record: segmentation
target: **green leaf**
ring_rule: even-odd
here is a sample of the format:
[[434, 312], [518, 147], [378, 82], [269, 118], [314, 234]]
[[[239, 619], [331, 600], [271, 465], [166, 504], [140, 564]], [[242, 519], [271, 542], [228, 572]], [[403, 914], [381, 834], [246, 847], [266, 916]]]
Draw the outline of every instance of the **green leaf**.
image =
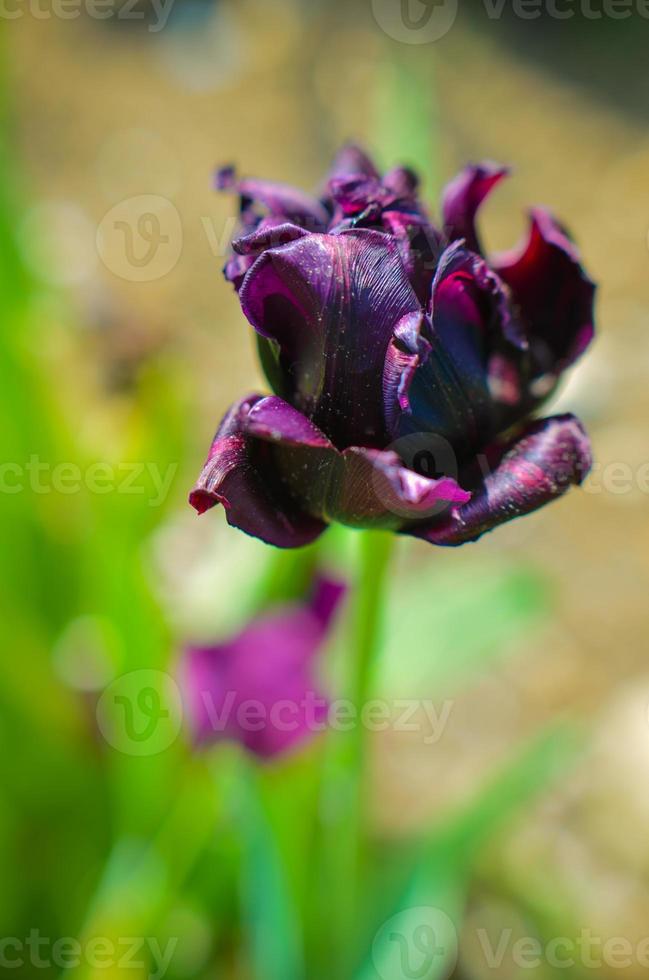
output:
[[471, 676], [490, 667], [493, 661], [511, 651], [516, 640], [546, 615], [550, 606], [547, 583], [540, 574], [526, 566], [514, 566], [493, 560], [477, 558], [468, 563], [464, 561], [456, 566], [433, 564], [420, 566], [416, 572], [393, 576], [393, 590], [387, 611], [381, 668], [377, 686], [380, 694], [393, 698], [426, 692], [438, 694], [460, 686]]
[[255, 980], [301, 980], [304, 975], [301, 928], [294, 895], [291, 890], [285, 865], [267, 811], [257, 773], [241, 753], [240, 757], [239, 786], [241, 808], [240, 815], [243, 850], [242, 883], [243, 925]]

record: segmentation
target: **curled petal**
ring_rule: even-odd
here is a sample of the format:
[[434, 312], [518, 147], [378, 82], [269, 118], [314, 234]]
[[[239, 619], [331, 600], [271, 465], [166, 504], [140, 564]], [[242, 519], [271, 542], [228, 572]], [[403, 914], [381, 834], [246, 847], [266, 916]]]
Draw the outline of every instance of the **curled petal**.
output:
[[489, 162], [484, 162], [480, 164], [467, 166], [452, 180], [448, 183], [442, 193], [442, 211], [444, 227], [450, 241], [464, 239], [468, 248], [477, 253], [482, 253], [475, 225], [475, 217], [482, 202], [490, 192], [509, 172], [508, 168]]
[[420, 306], [407, 278], [394, 239], [382, 233], [361, 229], [333, 235], [309, 235], [263, 253], [246, 276], [240, 295], [243, 311], [259, 334], [278, 343], [280, 363], [287, 381], [287, 397], [341, 448], [350, 445], [379, 446], [386, 439], [382, 385], [382, 375], [386, 352], [396, 325], [404, 314], [418, 310]]
[[266, 217], [253, 223], [253, 231], [249, 230], [244, 221], [242, 230], [244, 233], [232, 241], [232, 253], [223, 270], [226, 279], [234, 284], [235, 290], [239, 292], [245, 275], [252, 266], [259, 255], [268, 248], [284, 244], [310, 233], [304, 228], [286, 221], [282, 218], [276, 217]]
[[474, 252], [467, 250], [462, 242], [457, 242], [447, 248], [440, 259], [436, 274], [431, 302], [433, 316], [438, 305], [453, 304], [458, 324], [470, 324], [481, 334], [485, 348], [491, 348], [502, 339], [520, 350], [527, 350], [528, 340], [520, 323], [512, 316], [509, 293], [505, 284], [481, 257]]
[[410, 412], [409, 390], [416, 371], [425, 361], [431, 352], [431, 344], [425, 333], [430, 337], [430, 324], [425, 314], [421, 311], [404, 315], [398, 323], [387, 351], [383, 379], [383, 392], [386, 422], [391, 432], [395, 431], [399, 412]]
[[564, 231], [546, 210], [538, 208], [530, 212], [531, 225], [528, 240], [521, 248], [503, 256], [493, 263], [497, 272], [510, 288], [523, 320], [530, 339], [536, 376], [548, 374], [555, 378], [587, 348], [593, 337], [593, 306], [595, 287], [582, 268], [578, 251]]
[[290, 224], [278, 217], [251, 218], [249, 215], [242, 221], [240, 230], [242, 234], [232, 242], [232, 253], [229, 257], [223, 269], [225, 278], [233, 284], [237, 293], [240, 289], [245, 275], [254, 263], [258, 254], [271, 244], [280, 244], [290, 240], [290, 235], [307, 234], [306, 230], [295, 225]]
[[470, 500], [470, 494], [462, 489], [451, 476], [431, 479], [406, 468], [395, 452], [351, 447], [343, 452], [338, 461], [326, 501], [327, 515], [333, 520], [356, 527], [372, 527], [397, 530], [407, 521], [427, 519], [446, 510], [451, 503], [460, 504]]
[[300, 224], [313, 230], [318, 230], [326, 228], [329, 218], [327, 210], [317, 198], [289, 185], [281, 183], [250, 178], [237, 178], [234, 168], [230, 166], [217, 170], [215, 185], [218, 190], [237, 192], [241, 200], [241, 209], [244, 213], [254, 204], [262, 205], [267, 211], [269, 216]]
[[[325, 528], [324, 523], [303, 510], [284, 489], [258, 440], [247, 432], [249, 415], [262, 400], [262, 396], [253, 395], [236, 404], [225, 417], [213, 441], [208, 458], [196, 484], [190, 495], [190, 503], [200, 515], [218, 503], [224, 506], [228, 523], [268, 543], [281, 547], [299, 547], [316, 539]], [[295, 436], [292, 409], [285, 422], [276, 411], [273, 415], [273, 438], [280, 427], [285, 423], [289, 440]]]
[[[209, 458], [191, 502], [199, 510], [218, 502], [225, 504], [230, 522], [257, 536], [280, 546], [290, 547], [305, 543], [300, 537], [311, 533], [313, 538], [331, 520], [352, 526], [398, 529], [407, 521], [429, 519], [452, 503], [464, 503], [471, 497], [450, 477], [430, 478], [406, 468], [394, 452], [352, 447], [340, 452], [310, 420], [276, 396], [261, 398], [254, 396], [230, 413], [215, 441]], [[231, 473], [238, 479], [227, 481]], [[261, 498], [260, 487], [266, 496]]]
[[240, 290], [243, 281], [248, 270], [254, 262], [254, 258], [234, 254], [229, 256], [223, 268], [223, 274], [226, 280], [234, 286], [236, 293]]
[[352, 527], [397, 530], [407, 521], [428, 519], [444, 510], [451, 502], [464, 503], [471, 497], [450, 477], [432, 479], [406, 468], [396, 453], [350, 446], [341, 453], [334, 448], [328, 449], [304, 446], [291, 448], [280, 444], [275, 449], [275, 465], [282, 474], [286, 488], [309, 512], [328, 522], [338, 522]]
[[478, 539], [484, 533], [509, 520], [528, 514], [564, 494], [570, 486], [581, 484], [592, 464], [589, 440], [580, 422], [573, 415], [562, 415], [541, 420], [530, 425], [526, 431], [501, 454], [495, 465], [476, 488], [470, 502], [454, 509], [441, 520], [434, 522], [424, 529], [413, 528], [412, 533], [438, 545], [457, 545]]
[[241, 256], [251, 257], [253, 261], [264, 251], [272, 247], [279, 247], [309, 234], [308, 230], [298, 225], [278, 219], [265, 219], [251, 232], [234, 240], [232, 246], [234, 252]]

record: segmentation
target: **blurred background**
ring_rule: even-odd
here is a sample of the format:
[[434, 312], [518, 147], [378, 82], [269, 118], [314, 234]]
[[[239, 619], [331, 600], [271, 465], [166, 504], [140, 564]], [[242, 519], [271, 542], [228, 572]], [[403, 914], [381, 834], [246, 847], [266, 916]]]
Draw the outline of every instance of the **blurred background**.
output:
[[[413, 839], [445, 826], [445, 861], [461, 877], [464, 908], [455, 977], [644, 976], [649, 963], [649, 557], [648, 314], [649, 14], [640, 3], [446, 3], [408, 8], [388, 0], [354, 3], [287, 0], [108, 0], [7, 0], [0, 15], [3, 78], [0, 201], [0, 428], [2, 432], [2, 614], [6, 639], [0, 662], [2, 772], [0, 806], [0, 934], [24, 944], [34, 929], [43, 937], [176, 939], [164, 975], [173, 979], [276, 976], [247, 952], [246, 933], [264, 913], [263, 882], [241, 886], [238, 824], [248, 803], [229, 782], [236, 765], [225, 750], [196, 758], [181, 731], [139, 756], [104, 734], [97, 706], [107, 685], [135, 670], [172, 672], [183, 643], [221, 637], [244, 623], [253, 605], [251, 579], [269, 561], [269, 549], [228, 527], [220, 511], [198, 519], [185, 502], [219, 418], [240, 393], [265, 387], [236, 297], [219, 272], [234, 225], [236, 201], [211, 189], [215, 165], [233, 162], [241, 172], [318, 189], [338, 144], [351, 138], [367, 146], [385, 167], [401, 161], [418, 167], [434, 214], [440, 188], [466, 161], [492, 158], [515, 168], [483, 210], [484, 237], [490, 249], [510, 246], [524, 234], [526, 206], [548, 204], [574, 233], [598, 291], [598, 338], [554, 403], [581, 416], [593, 437], [596, 467], [585, 486], [549, 508], [456, 551], [400, 540], [387, 608], [378, 691], [451, 706], [439, 738], [425, 745], [420, 733], [388, 732], [372, 736], [372, 819], [381, 891]], [[276, 822], [287, 838], [300, 830], [298, 798], [280, 786], [307, 785], [314, 747], [262, 772]], [[44, 965], [9, 943], [1, 951], [14, 976], [156, 977], [148, 947], [144, 965]], [[594, 959], [557, 964], [549, 954], [522, 965], [511, 950], [516, 938], [582, 937], [595, 936]], [[497, 966], [485, 954], [484, 936], [508, 938]], [[303, 975], [327, 977], [325, 924], [320, 965]], [[344, 542], [329, 557], [344, 567]], [[310, 869], [300, 868], [302, 887], [309, 889]]]

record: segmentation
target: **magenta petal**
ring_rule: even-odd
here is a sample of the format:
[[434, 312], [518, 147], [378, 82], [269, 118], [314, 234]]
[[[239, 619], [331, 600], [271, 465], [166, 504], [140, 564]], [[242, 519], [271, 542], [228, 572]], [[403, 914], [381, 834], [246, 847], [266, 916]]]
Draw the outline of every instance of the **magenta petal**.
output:
[[184, 654], [180, 665], [179, 678], [192, 734], [198, 744], [207, 744], [226, 739], [237, 740], [260, 757], [269, 758], [288, 750], [325, 727], [327, 715], [327, 701], [320, 691], [315, 674], [315, 658], [330, 629], [333, 617], [345, 592], [343, 583], [319, 576], [315, 584], [314, 594], [309, 601], [277, 608], [253, 620], [237, 635], [225, 642], [209, 646], [189, 648]]
[[[197, 482], [190, 495], [190, 503], [200, 515], [218, 503], [224, 506], [228, 523], [268, 543], [281, 547], [299, 547], [316, 539], [325, 528], [325, 524], [307, 513], [286, 492], [267, 459], [268, 454], [261, 451], [257, 440], [247, 433], [247, 419], [254, 407], [261, 400], [261, 396], [252, 396], [236, 404], [225, 417], [211, 446], [210, 453]], [[275, 416], [275, 427], [282, 421]]]
[[589, 440], [580, 422], [572, 414], [543, 419], [531, 424], [523, 434], [506, 449], [497, 463], [476, 489], [470, 502], [451, 511], [443, 520], [434, 522], [427, 528], [414, 528], [411, 533], [438, 545], [456, 545], [475, 540], [488, 531], [512, 519], [528, 514], [564, 494], [570, 486], [581, 484], [592, 464]]
[[475, 225], [475, 217], [482, 202], [490, 192], [509, 172], [508, 168], [489, 162], [484, 162], [480, 164], [467, 166], [452, 180], [447, 184], [442, 193], [442, 211], [444, 227], [450, 241], [464, 239], [468, 248], [475, 252], [482, 253]]
[[324, 630], [328, 627], [346, 591], [346, 587], [342, 582], [320, 574], [315, 581], [310, 600], [310, 609]]
[[227, 710], [229, 700], [228, 695], [227, 672], [229, 653], [226, 646], [215, 645], [210, 647], [191, 647], [185, 650], [179, 668], [178, 679], [183, 699], [185, 712], [194, 742], [200, 744], [230, 736], [233, 732], [231, 716], [232, 712]]
[[395, 327], [403, 315], [419, 309], [418, 301], [407, 279], [394, 238], [376, 231], [358, 230], [332, 235], [310, 235], [264, 252], [246, 276], [240, 295], [243, 311], [259, 334], [278, 342], [279, 359], [290, 382], [287, 397], [340, 448], [354, 444], [378, 446], [386, 437], [383, 407], [382, 378], [385, 355]]
[[514, 301], [519, 308], [528, 332], [534, 360], [535, 373], [557, 376], [581, 355], [593, 338], [593, 306], [595, 287], [582, 268], [578, 251], [560, 226], [546, 210], [538, 208], [530, 212], [531, 223], [528, 240], [519, 249], [500, 257], [493, 264], [499, 275], [511, 289]]

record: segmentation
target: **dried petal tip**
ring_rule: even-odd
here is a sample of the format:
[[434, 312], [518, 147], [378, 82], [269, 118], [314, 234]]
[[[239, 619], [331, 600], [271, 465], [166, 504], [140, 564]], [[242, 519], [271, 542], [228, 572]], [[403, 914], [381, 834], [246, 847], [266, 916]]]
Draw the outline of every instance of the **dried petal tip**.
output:
[[232, 165], [227, 165], [221, 167], [215, 171], [213, 179], [214, 189], [221, 191], [232, 190], [236, 189], [236, 168]]

